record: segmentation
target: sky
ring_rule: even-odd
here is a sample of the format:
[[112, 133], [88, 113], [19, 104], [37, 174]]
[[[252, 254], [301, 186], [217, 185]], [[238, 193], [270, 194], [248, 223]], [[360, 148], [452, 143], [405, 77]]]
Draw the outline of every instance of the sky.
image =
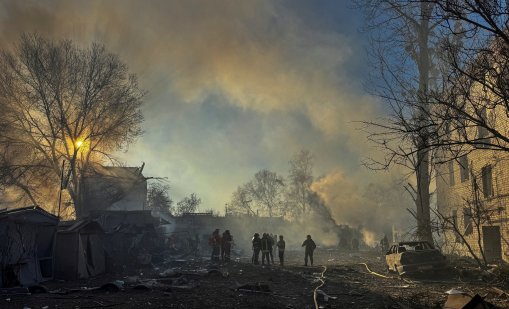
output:
[[217, 0], [155, 1], [114, 0], [106, 1], [0, 1], [0, 43], [3, 47], [16, 42], [22, 32], [35, 32], [53, 39], [69, 38], [84, 48], [93, 42], [101, 43], [127, 63], [131, 72], [137, 74], [142, 87], [148, 91], [143, 109], [145, 119], [143, 136], [118, 157], [128, 165], [137, 166], [146, 163], [144, 175], [154, 177], [167, 177], [175, 202], [195, 191], [202, 199], [202, 209], [222, 210], [237, 186], [246, 182], [260, 169], [269, 169], [286, 176], [291, 155], [302, 149], [309, 149], [314, 156], [316, 182], [313, 186], [327, 202], [339, 224], [369, 225], [383, 216], [402, 222], [409, 219], [401, 215], [409, 205], [404, 200], [383, 203], [367, 200], [365, 192], [372, 186], [391, 190], [398, 173], [376, 173], [366, 170], [361, 164], [362, 158], [378, 155], [368, 143], [358, 121], [371, 120], [384, 113], [382, 102], [363, 91], [369, 69], [367, 58], [367, 36], [359, 31], [364, 22], [362, 13], [354, 9], [348, 1], [320, 0], [254, 1]]

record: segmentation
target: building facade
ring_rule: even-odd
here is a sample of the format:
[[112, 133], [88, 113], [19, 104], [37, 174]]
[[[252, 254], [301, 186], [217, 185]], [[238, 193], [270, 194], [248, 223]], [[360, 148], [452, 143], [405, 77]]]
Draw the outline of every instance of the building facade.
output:
[[500, 261], [509, 262], [509, 155], [505, 152], [486, 149], [476, 149], [437, 166], [437, 207], [440, 217], [445, 221], [444, 242], [444, 252], [462, 255], [471, 255], [470, 249], [480, 258], [484, 255], [488, 263], [494, 263]]

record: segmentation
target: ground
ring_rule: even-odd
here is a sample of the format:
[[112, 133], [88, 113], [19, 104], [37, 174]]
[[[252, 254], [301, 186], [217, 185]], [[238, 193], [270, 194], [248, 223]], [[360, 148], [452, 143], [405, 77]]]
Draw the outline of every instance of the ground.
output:
[[[138, 270], [127, 276], [106, 276], [73, 282], [54, 281], [45, 283], [48, 290], [67, 292], [58, 294], [46, 293], [27, 295], [3, 295], [0, 301], [0, 308], [153, 308], [315, 308], [314, 290], [323, 283], [318, 279], [323, 275], [324, 285], [319, 289], [329, 296], [327, 303], [321, 293], [317, 293], [317, 305], [323, 308], [441, 308], [448, 297], [444, 292], [453, 288], [463, 291], [471, 295], [478, 294], [501, 308], [509, 308], [508, 296], [493, 291], [493, 286], [507, 292], [509, 287], [503, 276], [484, 274], [471, 268], [452, 267], [448, 270], [440, 273], [406, 277], [386, 273], [383, 258], [374, 252], [349, 253], [332, 250], [316, 250], [315, 255], [315, 266], [303, 267], [303, 252], [288, 252], [286, 267], [274, 266], [251, 265], [249, 258], [243, 257], [229, 263], [219, 264], [217, 269], [206, 260], [185, 259], [169, 261], [165, 267]], [[86, 291], [83, 287], [97, 287], [116, 280], [121, 280], [116, 283], [124, 286], [121, 290], [109, 289]], [[165, 278], [160, 279], [160, 274], [165, 271]], [[159, 277], [158, 281], [148, 280]]]

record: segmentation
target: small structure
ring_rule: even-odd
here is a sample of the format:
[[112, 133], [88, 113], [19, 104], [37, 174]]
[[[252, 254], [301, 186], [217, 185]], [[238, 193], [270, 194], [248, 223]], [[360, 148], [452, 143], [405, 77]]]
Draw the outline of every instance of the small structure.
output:
[[36, 206], [0, 211], [0, 286], [5, 287], [20, 286], [30, 286], [53, 278], [53, 258], [56, 229], [58, 221], [57, 217]]
[[71, 280], [87, 278], [105, 273], [106, 267], [105, 249], [103, 243], [104, 235], [104, 231], [98, 223], [91, 220], [74, 221], [69, 224], [64, 223], [59, 226], [59, 230], [57, 234], [57, 240], [55, 254], [55, 278], [60, 279]]
[[106, 211], [92, 212], [91, 215], [92, 220], [98, 223], [105, 232], [104, 238], [106, 257], [106, 271], [109, 273], [120, 273], [128, 269], [145, 266], [149, 265], [153, 260], [153, 255], [161, 252], [164, 239], [157, 233], [156, 228], [158, 224], [158, 219], [153, 217], [150, 210], [138, 211], [120, 211]]
[[146, 205], [147, 187], [147, 181], [142, 173], [144, 166], [137, 167], [105, 166], [94, 164], [85, 171], [83, 179], [83, 205], [87, 205], [76, 209], [76, 218], [83, 218], [89, 216], [92, 212], [117, 210], [118, 211], [133, 211], [144, 210]]

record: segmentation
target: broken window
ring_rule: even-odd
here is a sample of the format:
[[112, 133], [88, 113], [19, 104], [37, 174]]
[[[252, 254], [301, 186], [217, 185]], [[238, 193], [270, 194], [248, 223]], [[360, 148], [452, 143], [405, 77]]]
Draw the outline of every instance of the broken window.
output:
[[467, 181], [469, 178], [469, 172], [468, 159], [467, 155], [464, 155], [460, 157], [459, 156], [458, 160], [460, 167], [460, 176], [461, 182]]
[[450, 161], [449, 163], [448, 161], [449, 178], [449, 185], [452, 186], [455, 184], [454, 172], [454, 168], [453, 161]]
[[485, 198], [491, 197], [493, 196], [492, 181], [492, 166], [490, 165], [486, 165], [481, 169], [482, 178], [483, 194]]
[[488, 131], [485, 126], [488, 124], [487, 123], [487, 114], [486, 107], [483, 107], [480, 112], [480, 118], [481, 116], [480, 122], [485, 124], [484, 125], [484, 126], [478, 126], [478, 139], [482, 140], [483, 139], [487, 137], [489, 132]]
[[457, 210], [452, 210], [452, 222], [454, 229], [455, 238], [455, 242], [460, 243], [461, 243], [461, 238], [456, 229], [458, 229], [458, 224], [457, 216], [458, 218]]
[[464, 208], [463, 211], [463, 217], [464, 231], [464, 235], [467, 236], [473, 233], [472, 218], [472, 212], [470, 208]]

